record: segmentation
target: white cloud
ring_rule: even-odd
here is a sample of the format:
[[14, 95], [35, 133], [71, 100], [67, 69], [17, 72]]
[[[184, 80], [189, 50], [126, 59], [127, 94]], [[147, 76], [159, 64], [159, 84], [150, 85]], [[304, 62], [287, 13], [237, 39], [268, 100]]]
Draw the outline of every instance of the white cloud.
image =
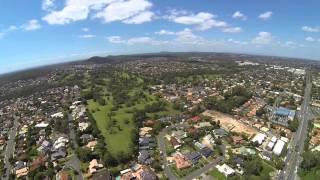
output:
[[88, 28], [82, 28], [81, 31], [85, 32], [89, 32], [90, 29]]
[[7, 32], [11, 32], [19, 29], [17, 28], [19, 27], [12, 25], [10, 26], [8, 26], [10, 27], [5, 30]]
[[201, 37], [194, 34], [190, 29], [187, 28], [181, 31], [177, 32], [176, 31], [176, 36], [177, 36], [175, 40], [174, 38], [175, 43], [182, 44], [202, 44], [204, 43], [204, 39]]
[[49, 24], [57, 24], [61, 25], [64, 24], [68, 24], [75, 21], [84, 20], [88, 18], [88, 15], [90, 11], [88, 7], [86, 6], [76, 6], [78, 5], [72, 6], [72, 3], [71, 5], [67, 5], [63, 10], [59, 11], [53, 11], [43, 17], [43, 20], [47, 22]]
[[306, 37], [305, 40], [309, 42], [314, 42], [316, 40], [314, 38], [310, 37]]
[[24, 24], [19, 26], [12, 25], [6, 28], [2, 29], [0, 29], [0, 38], [2, 38], [8, 34], [13, 32], [16, 31], [33, 31], [41, 28], [41, 25], [40, 25], [38, 20], [34, 19], [33, 19], [31, 20], [30, 20]]
[[303, 31], [308, 32], [316, 32], [314, 33], [320, 32], [320, 27], [315, 27], [303, 26], [302, 29]]
[[125, 20], [122, 22], [129, 24], [141, 24], [146, 22], [150, 22], [152, 19], [154, 15], [154, 13], [150, 11], [146, 11], [144, 12], [143, 12], [135, 16], [130, 18], [130, 19]]
[[264, 44], [269, 44], [273, 39], [273, 38], [271, 34], [272, 33], [266, 32], [259, 32], [258, 36], [253, 39], [252, 42], [252, 43], [257, 44], [266, 45]]
[[108, 39], [107, 40], [111, 43], [119, 44], [120, 43], [125, 43], [124, 39], [123, 41], [120, 36], [110, 36], [106, 38]]
[[97, 13], [94, 17], [103, 19], [106, 23], [117, 21], [123, 21], [124, 23], [135, 24], [140, 24], [146, 22], [151, 21], [152, 18], [154, 14], [150, 11], [148, 10], [152, 7], [152, 3], [147, 0], [129, 0], [131, 1], [125, 0], [127, 1], [119, 0], [121, 1], [117, 1], [110, 4], [105, 8], [101, 11]]
[[172, 11], [170, 15], [165, 17], [165, 18], [169, 19], [169, 20], [179, 24], [190, 25], [194, 25], [196, 30], [205, 30], [209, 29], [213, 27], [217, 27], [221, 28], [223, 27], [227, 27], [228, 25], [226, 22], [213, 19], [217, 17], [216, 16], [210, 13], [204, 12], [200, 12], [196, 14], [190, 13], [185, 12], [187, 11], [176, 12], [178, 11]]
[[263, 20], [267, 20], [271, 18], [273, 14], [274, 13], [270, 11], [266, 11], [268, 12], [265, 12], [259, 15], [258, 18], [262, 19]]
[[96, 37], [96, 35], [90, 34], [85, 34], [77, 36], [80, 37], [78, 38], [88, 39]]
[[233, 40], [231, 37], [230, 39], [229, 37], [228, 42], [230, 42], [237, 45], [248, 45], [248, 42], [246, 41], [241, 41]]
[[21, 26], [21, 28], [27, 31], [31, 31], [36, 30], [41, 28], [41, 25], [40, 25], [38, 20], [34, 19], [33, 19], [31, 20], [30, 20], [25, 24]]
[[162, 45], [168, 43], [167, 41], [156, 40], [150, 37], [145, 36], [139, 37], [134, 37], [127, 39], [123, 39], [119, 36], [110, 36], [106, 39], [111, 43], [118, 44], [135, 45], [139, 44], [156, 45]]
[[225, 28], [221, 31], [228, 33], [237, 33], [242, 32], [242, 28], [240, 27], [232, 27], [228, 28]]
[[175, 32], [165, 30], [161, 30], [157, 32], [155, 32], [155, 34], [160, 35], [175, 35]]
[[151, 21], [153, 14], [150, 10], [152, 3], [147, 0], [66, 0], [65, 5], [61, 10], [49, 11], [48, 10], [48, 14], [43, 17], [43, 20], [50, 24], [66, 24], [78, 21], [88, 19], [90, 15], [91, 17], [103, 19], [103, 21], [109, 23], [109, 22], [120, 21], [125, 23], [136, 24], [140, 24], [144, 22]]
[[43, 0], [42, 3], [42, 9], [45, 10], [51, 10], [54, 6], [54, 4], [55, 0]]
[[232, 18], [236, 19], [240, 19], [244, 21], [247, 20], [247, 16], [246, 16], [239, 11], [236, 11], [232, 16]]
[[14, 31], [18, 30], [18, 27], [13, 25], [9, 26], [8, 28], [2, 29], [0, 31], [0, 39], [1, 39], [6, 35]]

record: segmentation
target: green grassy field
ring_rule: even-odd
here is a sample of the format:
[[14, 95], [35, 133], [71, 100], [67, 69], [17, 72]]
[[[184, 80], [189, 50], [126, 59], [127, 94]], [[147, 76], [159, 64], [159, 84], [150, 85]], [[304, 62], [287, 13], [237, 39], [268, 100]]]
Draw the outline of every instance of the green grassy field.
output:
[[213, 170], [208, 173], [213, 177], [214, 177], [215, 180], [224, 180], [228, 179], [224, 176], [225, 175], [221, 173], [216, 169]]
[[[129, 148], [131, 145], [130, 136], [132, 135], [130, 134], [133, 127], [132, 116], [132, 114], [128, 113], [125, 112], [126, 108], [121, 109], [115, 112], [115, 116], [112, 117], [117, 121], [117, 125], [119, 125], [121, 129], [121, 130], [113, 128], [110, 129], [108, 128], [109, 124], [109, 119], [107, 116], [108, 113], [111, 112], [112, 105], [112, 101], [107, 101], [107, 105], [106, 106], [102, 106], [92, 100], [88, 100], [88, 109], [89, 109], [91, 113], [93, 109], [96, 112], [92, 113], [97, 123], [98, 127], [105, 139], [109, 152], [114, 155], [121, 151], [125, 153], [131, 153], [131, 150]], [[125, 122], [126, 119], [130, 121], [127, 125]], [[111, 131], [116, 131], [112, 134]], [[101, 109], [98, 112], [97, 109]]]
[[[128, 153], [130, 154], [132, 150], [131, 145], [132, 147], [131, 140], [131, 132], [134, 127], [132, 120], [134, 109], [143, 109], [145, 105], [156, 101], [156, 98], [152, 95], [146, 93], [148, 101], [142, 100], [138, 103], [133, 106], [129, 107], [124, 106], [116, 111], [114, 111], [115, 115], [111, 118], [117, 121], [116, 127], [109, 128], [108, 125], [110, 125], [110, 120], [107, 115], [107, 114], [111, 112], [113, 105], [111, 96], [110, 95], [109, 100], [105, 97], [107, 103], [104, 107], [97, 103], [92, 100], [88, 100], [88, 106], [87, 106], [89, 110], [92, 114], [97, 123], [98, 127], [105, 138], [106, 145], [109, 151], [113, 156], [120, 152]], [[171, 104], [169, 103], [166, 111], [155, 113], [148, 113], [147, 115], [152, 118], [156, 116], [174, 115], [180, 113], [173, 109]], [[126, 123], [127, 120], [130, 123]], [[120, 127], [120, 131], [118, 127]]]

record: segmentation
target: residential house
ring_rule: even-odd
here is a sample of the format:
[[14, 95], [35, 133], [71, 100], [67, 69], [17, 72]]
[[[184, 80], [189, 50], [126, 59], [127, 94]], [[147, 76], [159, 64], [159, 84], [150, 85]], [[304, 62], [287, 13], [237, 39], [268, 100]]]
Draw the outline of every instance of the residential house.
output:
[[219, 169], [217, 170], [226, 176], [224, 177], [229, 177], [235, 174], [235, 170], [229, 166], [225, 164], [221, 165], [217, 165], [216, 168]]
[[92, 152], [97, 144], [97, 141], [95, 140], [93, 141], [87, 142], [89, 143], [85, 146], [90, 149], [91, 149]]
[[172, 131], [172, 136], [176, 138], [177, 140], [181, 142], [183, 139], [187, 137], [187, 133], [181, 130], [176, 130], [178, 131]]
[[201, 121], [201, 117], [199, 116], [195, 116], [191, 118], [190, 121], [190, 122], [195, 123], [199, 123]]
[[55, 152], [51, 154], [51, 160], [54, 161], [55, 161], [62, 158], [66, 157], [67, 153], [65, 149], [61, 148], [59, 149], [57, 150], [59, 151], [55, 151]]
[[24, 168], [16, 170], [16, 177], [19, 178], [26, 176], [29, 172], [29, 171], [28, 167], [24, 167]]
[[93, 180], [113, 180], [113, 179], [108, 170], [104, 169], [106, 170], [101, 170], [96, 172], [96, 173], [93, 174], [92, 179]]
[[174, 160], [176, 164], [177, 169], [183, 169], [187, 168], [191, 166], [190, 162], [188, 160], [184, 155], [179, 154], [175, 156], [174, 155]]
[[138, 161], [143, 164], [148, 165], [149, 165], [153, 162], [152, 161], [149, 151], [145, 150], [143, 150], [139, 152]]
[[255, 143], [259, 143], [257, 144], [261, 145], [267, 136], [265, 134], [259, 133], [255, 136], [254, 137], [251, 141]]
[[200, 151], [201, 155], [205, 157], [206, 158], [210, 157], [211, 156], [213, 152], [210, 148], [206, 147], [202, 148]]
[[243, 144], [244, 142], [243, 138], [240, 136], [232, 136], [233, 143], [236, 144]]
[[92, 159], [94, 160], [90, 161], [89, 165], [88, 169], [89, 167], [89, 174], [93, 174], [97, 172], [97, 170], [101, 169], [102, 167], [103, 169], [103, 164], [99, 164], [97, 160], [96, 159]]
[[86, 144], [91, 141], [95, 139], [94, 138], [93, 135], [89, 134], [84, 134], [80, 136], [80, 139], [83, 144]]
[[59, 171], [56, 175], [56, 180], [71, 180], [71, 178], [68, 173], [67, 171], [63, 170]]
[[177, 148], [181, 147], [181, 145], [175, 137], [171, 137], [170, 140], [171, 145], [175, 148], [173, 149], [179, 149]]
[[194, 165], [198, 163], [198, 162], [201, 158], [202, 157], [200, 153], [196, 152], [190, 152], [192, 153], [185, 154], [185, 156], [189, 161], [190, 162]]
[[88, 128], [90, 124], [86, 122], [80, 122], [78, 125], [80, 131], [84, 131]]
[[221, 128], [219, 129], [217, 129], [213, 130], [214, 137], [216, 138], [220, 138], [224, 137], [228, 135], [228, 132], [225, 130]]

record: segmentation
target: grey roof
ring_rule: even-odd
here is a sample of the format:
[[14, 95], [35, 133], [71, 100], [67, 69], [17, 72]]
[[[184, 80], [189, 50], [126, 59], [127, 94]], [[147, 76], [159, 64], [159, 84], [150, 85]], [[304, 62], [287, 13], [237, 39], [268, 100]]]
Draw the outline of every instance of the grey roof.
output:
[[201, 149], [200, 152], [201, 154], [207, 158], [214, 152], [210, 149], [211, 148], [205, 147]]
[[156, 180], [157, 178], [157, 177], [154, 173], [149, 170], [146, 170], [142, 172], [141, 175], [142, 180]]
[[189, 153], [185, 155], [188, 160], [192, 162], [192, 164], [197, 164], [198, 162], [201, 158], [201, 154], [197, 152], [192, 152], [190, 153]]

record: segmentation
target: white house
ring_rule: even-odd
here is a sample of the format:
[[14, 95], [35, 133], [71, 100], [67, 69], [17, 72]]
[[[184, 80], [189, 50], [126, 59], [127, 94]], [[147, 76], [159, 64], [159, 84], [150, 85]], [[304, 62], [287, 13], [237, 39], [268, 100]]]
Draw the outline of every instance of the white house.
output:
[[45, 128], [50, 125], [49, 124], [49, 123], [42, 122], [40, 123], [35, 125], [36, 128]]
[[257, 142], [260, 146], [262, 144], [266, 137], [266, 135], [261, 133], [257, 134], [252, 140], [252, 142]]
[[52, 118], [63, 118], [64, 116], [62, 112], [57, 112], [59, 113], [52, 114], [51, 117]]
[[274, 154], [279, 155], [280, 155], [284, 147], [285, 143], [284, 141], [280, 140], [278, 140], [274, 147], [273, 152]]
[[220, 166], [221, 165], [217, 165], [216, 168], [217, 168], [219, 172], [223, 173], [225, 176], [226, 177], [228, 177], [234, 174], [235, 172], [236, 171], [229, 166], [225, 164], [222, 165]]

